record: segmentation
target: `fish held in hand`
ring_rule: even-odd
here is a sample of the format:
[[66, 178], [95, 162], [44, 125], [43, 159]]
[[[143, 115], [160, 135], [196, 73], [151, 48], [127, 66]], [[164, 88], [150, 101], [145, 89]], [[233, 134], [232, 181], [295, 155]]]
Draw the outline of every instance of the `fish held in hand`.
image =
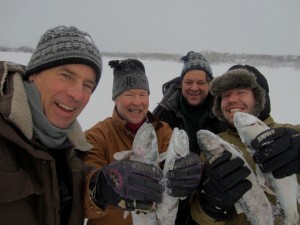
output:
[[[167, 151], [162, 154], [165, 154], [165, 160], [164, 164], [163, 173], [166, 178], [167, 171], [173, 170], [175, 162], [179, 158], [187, 156], [190, 153], [189, 148], [189, 140], [186, 132], [175, 127], [172, 134]], [[177, 213], [178, 209], [179, 200], [184, 198], [175, 197], [168, 195], [168, 188], [166, 188], [163, 194], [163, 201], [160, 205], [158, 203], [157, 216], [159, 219], [161, 224], [166, 225], [174, 225], [175, 223]]]
[[[273, 191], [276, 196], [277, 201], [279, 205], [281, 214], [279, 215], [283, 225], [294, 225], [299, 224], [299, 216], [297, 208], [297, 199], [299, 187], [296, 175], [292, 175], [281, 179], [275, 179], [272, 173], [264, 173], [260, 170], [259, 166], [256, 166], [256, 171], [258, 178], [262, 185], [266, 186]], [[240, 136], [243, 143], [245, 144], [252, 155], [255, 153], [256, 149], [253, 148], [251, 144], [252, 140], [256, 138], [260, 134], [270, 129], [269, 127], [256, 117], [247, 113], [239, 112], [234, 113], [234, 124]]]
[[[113, 155], [116, 160], [121, 160], [128, 159], [154, 165], [158, 166], [158, 153], [157, 138], [156, 133], [152, 124], [148, 123], [144, 123], [139, 129], [136, 134], [133, 143], [132, 150], [118, 152]], [[157, 206], [154, 204], [151, 211], [132, 211], [131, 213], [132, 217], [133, 225], [158, 225], [160, 224], [157, 218], [156, 213]], [[128, 212], [124, 212], [124, 217], [128, 216]]]
[[244, 213], [252, 225], [273, 225], [273, 216], [272, 209], [271, 205], [266, 196], [264, 192], [258, 183], [257, 179], [250, 167], [244, 158], [241, 152], [235, 147], [229, 143], [225, 141], [215, 134], [207, 130], [199, 130], [197, 133], [198, 142], [205, 156], [209, 163], [211, 163], [218, 159], [222, 155], [225, 150], [232, 154], [232, 159], [238, 157], [242, 159], [251, 172], [247, 178], [252, 184], [252, 188], [245, 193], [234, 205], [237, 213]]

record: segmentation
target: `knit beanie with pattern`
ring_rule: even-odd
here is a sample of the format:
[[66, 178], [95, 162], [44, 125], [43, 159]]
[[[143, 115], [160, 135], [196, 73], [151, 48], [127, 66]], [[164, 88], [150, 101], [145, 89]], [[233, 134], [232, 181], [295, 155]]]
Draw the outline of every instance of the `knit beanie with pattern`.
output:
[[126, 59], [124, 60], [113, 60], [108, 63], [111, 68], [113, 68], [113, 73], [114, 77], [113, 81], [112, 98], [114, 101], [118, 95], [127, 90], [134, 89], [141, 89], [146, 90], [150, 95], [149, 85], [147, 77], [145, 73], [145, 69], [143, 63], [136, 59]]
[[36, 48], [31, 57], [26, 69], [24, 79], [28, 79], [31, 74], [43, 71], [50, 68], [67, 64], [84, 64], [90, 66], [96, 73], [96, 83], [97, 85], [101, 77], [102, 69], [102, 57], [98, 49], [93, 41], [91, 37], [88, 33], [84, 32], [73, 26], [69, 27], [63, 26], [58, 26], [45, 32], [42, 36]]
[[186, 73], [191, 70], [201, 70], [205, 71], [210, 79], [211, 80], [213, 79], [213, 75], [211, 67], [209, 63], [203, 55], [199, 53], [193, 52], [195, 51], [191, 51], [187, 53], [187, 55], [182, 57], [181, 60], [184, 64], [184, 65], [180, 76], [182, 80], [185, 74]]
[[211, 94], [215, 97], [213, 109], [213, 113], [222, 121], [226, 121], [222, 113], [221, 109], [221, 105], [222, 95], [225, 91], [238, 88], [251, 88], [253, 91], [255, 100], [256, 100], [252, 114], [256, 116], [262, 120], [266, 119], [269, 115], [270, 111], [270, 101], [268, 93], [269, 89], [267, 81], [265, 77], [255, 68], [251, 66], [245, 65], [247, 66], [235, 65], [222, 75], [217, 77], [211, 82], [210, 86], [210, 90]]

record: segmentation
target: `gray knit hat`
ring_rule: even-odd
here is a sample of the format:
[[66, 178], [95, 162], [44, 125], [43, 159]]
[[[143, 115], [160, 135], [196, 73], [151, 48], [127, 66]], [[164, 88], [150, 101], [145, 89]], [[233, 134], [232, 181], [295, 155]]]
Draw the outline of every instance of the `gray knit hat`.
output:
[[81, 31], [75, 27], [58, 26], [45, 32], [41, 38], [27, 66], [24, 79], [28, 79], [29, 75], [38, 72], [54, 67], [63, 65], [68, 64], [84, 64], [89, 66], [93, 68], [96, 73], [96, 83], [98, 84], [101, 76], [102, 70], [102, 58], [100, 53], [98, 49], [93, 41], [91, 37], [88, 33]]
[[210, 79], [211, 80], [213, 79], [213, 75], [211, 67], [209, 63], [203, 55], [199, 53], [193, 52], [195, 51], [189, 51], [186, 56], [182, 57], [181, 60], [184, 64], [184, 65], [180, 76], [182, 80], [185, 74], [185, 73], [191, 70], [201, 70], [205, 71]]
[[150, 95], [149, 85], [147, 77], [145, 73], [145, 69], [143, 63], [136, 59], [127, 59], [125, 60], [113, 60], [108, 63], [110, 67], [114, 69], [113, 72], [114, 77], [113, 82], [112, 97], [113, 101], [118, 95], [127, 90], [134, 89], [141, 89], [146, 90]]
[[255, 100], [255, 104], [253, 110], [253, 115], [258, 116], [263, 110], [265, 106], [266, 101], [265, 97], [266, 93], [264, 87], [261, 86], [256, 77], [255, 74], [246, 69], [242, 68], [235, 69], [229, 70], [222, 75], [214, 78], [210, 85], [210, 90], [211, 94], [215, 97], [213, 109], [213, 113], [222, 121], [226, 121], [222, 113], [221, 108], [222, 95], [225, 91], [238, 88], [251, 88], [253, 91]]

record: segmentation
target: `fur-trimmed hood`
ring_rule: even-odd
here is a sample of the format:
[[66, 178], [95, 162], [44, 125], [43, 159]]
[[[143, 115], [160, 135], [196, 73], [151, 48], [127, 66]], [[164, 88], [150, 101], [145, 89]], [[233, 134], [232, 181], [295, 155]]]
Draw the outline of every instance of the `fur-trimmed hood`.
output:
[[[31, 112], [27, 99], [22, 77], [24, 76], [25, 70], [25, 66], [10, 62], [6, 62], [0, 61], [0, 114], [9, 121], [19, 128], [21, 132], [25, 135], [28, 140], [31, 140], [33, 137], [33, 124]], [[86, 139], [81, 127], [77, 120], [75, 123], [74, 129], [67, 135], [70, 141], [78, 150], [85, 151], [89, 150], [92, 146], [86, 142]]]
[[[222, 95], [224, 91], [237, 88], [251, 88], [253, 91], [255, 99], [255, 103], [253, 111], [253, 115], [259, 116], [264, 109], [266, 104], [266, 100], [269, 98], [268, 93], [262, 86], [258, 80], [256, 75], [248, 70], [243, 68], [236, 68], [238, 69], [229, 70], [221, 76], [217, 77], [211, 82], [210, 86], [210, 90], [211, 94], [215, 96], [215, 99], [213, 109], [213, 113], [221, 120], [226, 122], [221, 110], [221, 105]], [[262, 78], [266, 81], [264, 77]], [[268, 104], [270, 103], [268, 99]], [[269, 112], [266, 113], [269, 114]]]

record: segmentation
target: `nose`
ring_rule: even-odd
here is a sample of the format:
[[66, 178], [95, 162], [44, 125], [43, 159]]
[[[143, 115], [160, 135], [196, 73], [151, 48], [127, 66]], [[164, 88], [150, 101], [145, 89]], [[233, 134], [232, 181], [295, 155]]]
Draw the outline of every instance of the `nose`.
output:
[[199, 88], [198, 84], [195, 82], [193, 82], [190, 88], [192, 90], [198, 90]]
[[229, 102], [236, 102], [238, 100], [238, 96], [235, 94], [230, 94], [227, 98]]
[[142, 102], [142, 98], [140, 96], [136, 95], [134, 95], [132, 99], [132, 103], [136, 105], [138, 105]]
[[73, 99], [77, 101], [81, 101], [84, 96], [84, 93], [82, 85], [74, 85], [68, 89], [68, 95], [72, 97]]

